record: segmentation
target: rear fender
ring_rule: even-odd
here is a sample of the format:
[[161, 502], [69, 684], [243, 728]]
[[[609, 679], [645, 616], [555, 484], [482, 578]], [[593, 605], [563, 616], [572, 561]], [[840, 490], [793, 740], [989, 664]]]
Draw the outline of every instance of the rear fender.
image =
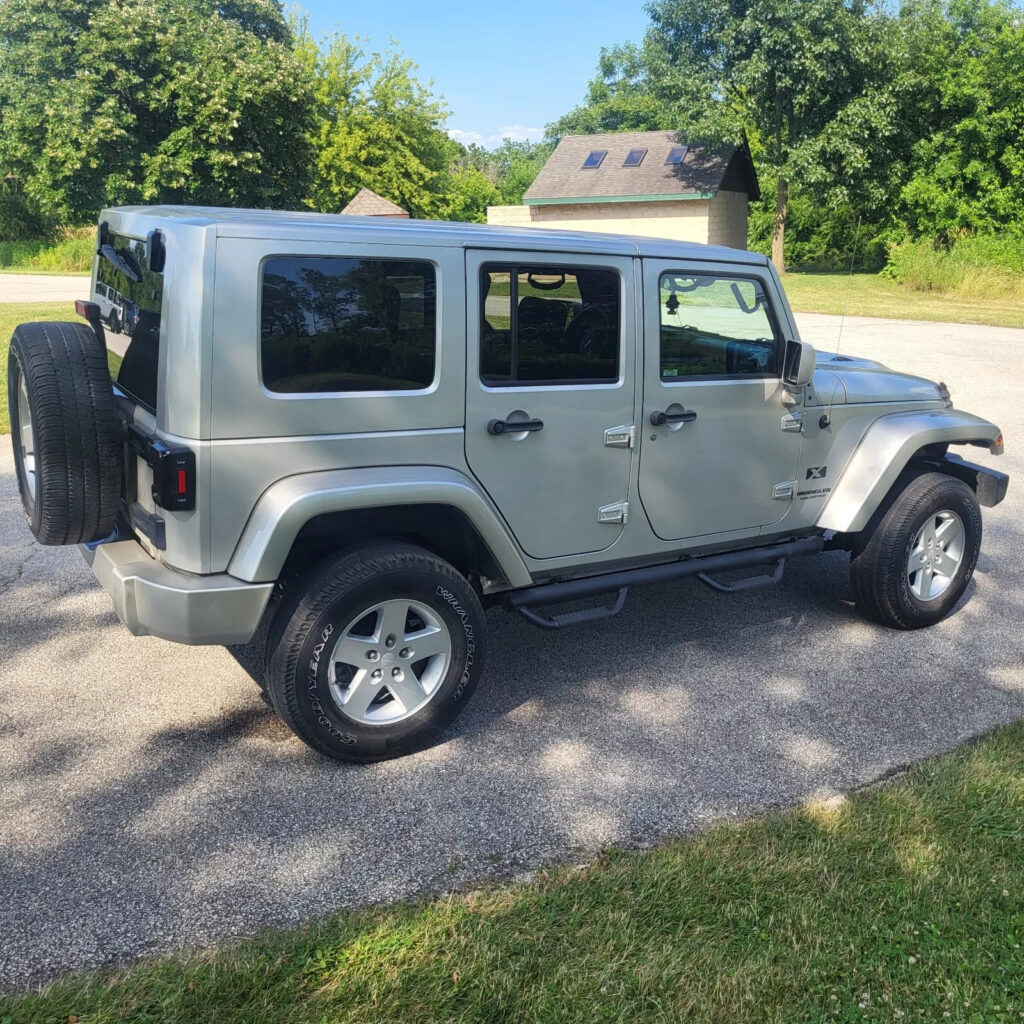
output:
[[1002, 436], [997, 426], [971, 414], [951, 409], [894, 413], [881, 417], [868, 428], [815, 524], [819, 527], [843, 533], [855, 533], [864, 529], [900, 474], [918, 452], [933, 445], [966, 444], [982, 446], [994, 454], [1002, 454]]
[[244, 530], [227, 569], [231, 577], [250, 582], [271, 582], [278, 578], [301, 528], [316, 518], [332, 513], [407, 505], [447, 505], [459, 511], [474, 528], [512, 588], [532, 583], [532, 578], [497, 511], [467, 477], [455, 471], [439, 467], [412, 466], [337, 470], [299, 474], [280, 480], [267, 489], [260, 498]]

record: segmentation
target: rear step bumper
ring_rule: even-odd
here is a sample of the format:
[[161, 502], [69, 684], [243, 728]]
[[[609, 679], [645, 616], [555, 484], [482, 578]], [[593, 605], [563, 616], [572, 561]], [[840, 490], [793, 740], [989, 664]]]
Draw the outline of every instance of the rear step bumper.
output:
[[225, 645], [247, 643], [254, 635], [273, 588], [273, 583], [249, 584], [226, 574], [203, 576], [187, 575], [174, 571], [152, 557], [135, 540], [118, 540], [92, 545], [79, 547], [100, 583], [113, 600], [117, 615], [133, 634], [155, 636], [180, 643], [196, 645]]

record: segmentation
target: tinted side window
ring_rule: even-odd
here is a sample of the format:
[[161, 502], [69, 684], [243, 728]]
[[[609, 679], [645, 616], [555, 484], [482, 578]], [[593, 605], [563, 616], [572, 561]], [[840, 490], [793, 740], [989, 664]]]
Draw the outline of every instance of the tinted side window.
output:
[[773, 315], [761, 283], [754, 278], [729, 278], [674, 272], [660, 276], [660, 313], [661, 380], [690, 376], [770, 376], [778, 374], [778, 336]]
[[482, 381], [491, 387], [527, 384], [614, 383], [619, 378], [620, 278], [614, 270], [574, 267], [508, 264], [488, 264], [481, 269], [480, 367]]
[[262, 286], [261, 333], [262, 380], [268, 390], [281, 393], [339, 392], [424, 389], [433, 382], [436, 352], [436, 277], [433, 265], [422, 261], [320, 257], [273, 257], [264, 262]]
[[157, 402], [159, 353], [159, 340], [164, 292], [164, 275], [148, 269], [148, 242], [111, 232], [107, 237], [117, 264], [103, 256], [97, 262], [97, 280], [94, 295], [98, 302], [106, 342], [108, 369], [118, 388], [154, 412]]

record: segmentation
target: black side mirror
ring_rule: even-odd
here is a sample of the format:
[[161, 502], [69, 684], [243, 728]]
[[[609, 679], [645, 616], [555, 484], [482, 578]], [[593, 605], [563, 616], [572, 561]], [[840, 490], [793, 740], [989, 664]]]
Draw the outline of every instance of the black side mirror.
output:
[[792, 388], [798, 388], [803, 387], [810, 383], [814, 375], [816, 364], [816, 355], [813, 346], [807, 343], [791, 340], [786, 343], [784, 358], [782, 379], [785, 385]]

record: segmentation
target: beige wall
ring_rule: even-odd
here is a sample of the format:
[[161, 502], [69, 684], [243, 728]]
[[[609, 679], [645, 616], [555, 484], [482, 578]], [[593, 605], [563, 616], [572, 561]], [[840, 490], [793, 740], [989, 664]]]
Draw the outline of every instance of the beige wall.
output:
[[[539, 206], [503, 206], [487, 207], [487, 223], [508, 226], [527, 226], [613, 233], [705, 243], [709, 241], [709, 222], [710, 208], [717, 200], [656, 201], [649, 202], [562, 204]], [[745, 235], [745, 195], [730, 192], [744, 200], [743, 230]], [[733, 224], [734, 218], [723, 218], [723, 223]]]
[[747, 239], [748, 197], [746, 193], [731, 191], [720, 191], [710, 202], [709, 226], [707, 243], [741, 249], [747, 249]]

